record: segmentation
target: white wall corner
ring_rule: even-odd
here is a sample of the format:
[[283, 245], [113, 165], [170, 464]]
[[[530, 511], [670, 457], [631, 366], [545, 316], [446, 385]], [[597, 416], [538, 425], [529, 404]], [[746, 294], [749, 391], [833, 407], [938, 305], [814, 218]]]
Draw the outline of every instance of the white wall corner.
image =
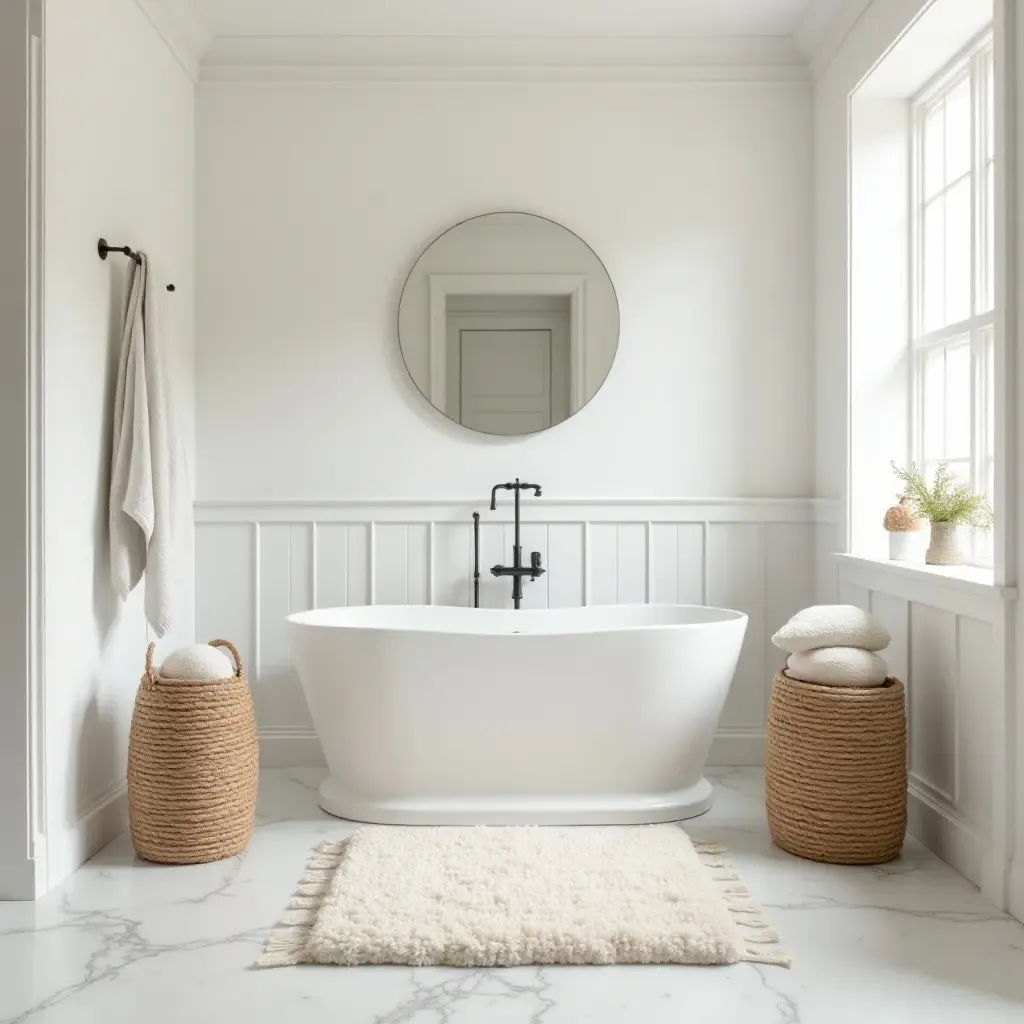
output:
[[859, 18], [875, 0], [809, 0], [803, 16], [794, 34], [795, 42], [809, 62], [815, 79], [821, 75]]
[[126, 781], [122, 777], [113, 783], [70, 825], [54, 829], [46, 838], [45, 855], [46, 892], [54, 888], [129, 827], [128, 796]]
[[927, 783], [915, 777], [912, 771], [908, 791], [908, 833], [980, 888], [987, 899], [999, 905], [999, 895], [988, 886], [987, 865], [990, 859], [990, 843], [959, 810]]
[[136, 0], [137, 5], [192, 79], [198, 80], [201, 60], [212, 40], [212, 34], [198, 8], [196, 0]]

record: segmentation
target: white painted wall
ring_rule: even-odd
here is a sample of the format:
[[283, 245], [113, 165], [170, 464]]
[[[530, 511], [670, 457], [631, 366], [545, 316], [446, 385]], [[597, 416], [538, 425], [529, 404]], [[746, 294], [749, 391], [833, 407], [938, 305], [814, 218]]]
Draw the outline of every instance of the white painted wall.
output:
[[[540, 480], [548, 494], [578, 496], [806, 496], [812, 492], [813, 421], [811, 320], [810, 91], [803, 83], [570, 84], [422, 83], [209, 83], [200, 86], [198, 125], [198, 367], [199, 495], [203, 499], [454, 497], [486, 493], [492, 483], [515, 475]], [[401, 286], [427, 241], [465, 216], [497, 209], [532, 211], [560, 221], [584, 238], [606, 263], [622, 308], [620, 350], [605, 387], [578, 416], [535, 438], [494, 441], [449, 423], [421, 397], [405, 371], [395, 332]]]
[[[1024, 259], [1020, 248], [1024, 232], [1024, 19], [1016, 0], [995, 0], [996, 134], [1011, 158], [996, 165], [996, 194], [1005, 196], [1005, 216], [996, 220], [996, 302], [1005, 306], [1003, 325], [1006, 344], [996, 350], [997, 410], [996, 440], [997, 460], [996, 508], [1007, 526], [996, 538], [996, 561], [1007, 581], [1020, 583], [1024, 576], [1024, 445], [1021, 441], [1022, 419], [1018, 411], [1024, 395], [1024, 360], [1020, 356], [1020, 297], [1024, 292]], [[994, 748], [1013, 769], [996, 796], [997, 813], [1004, 818], [1004, 839], [1010, 856], [1007, 883], [1009, 911], [1024, 921], [1024, 658], [1021, 653], [1024, 642], [1024, 602], [1018, 601], [1015, 607], [1007, 609], [999, 635], [1001, 649], [1010, 649], [1006, 661], [1009, 713], [1000, 719]]]
[[34, 645], [39, 624], [35, 599], [33, 552], [38, 550], [33, 465], [37, 443], [36, 359], [38, 352], [38, 219], [34, 202], [38, 196], [38, 118], [30, 115], [38, 110], [41, 58], [39, 18], [32, 16], [29, 0], [13, 0], [0, 5], [0, 186], [0, 398], [0, 472], [5, 483], [0, 492], [0, 647], [4, 652], [0, 694], [0, 899], [32, 899], [37, 893], [41, 859], [36, 839], [39, 827], [34, 789], [37, 747], [34, 731], [36, 717], [32, 699], [36, 664]]
[[[189, 462], [194, 462], [193, 410], [194, 350], [194, 85], [133, 0], [48, 0], [46, 7], [45, 383], [46, 677], [45, 697], [47, 880], [51, 887], [125, 825], [125, 771], [128, 728], [147, 641], [140, 586], [123, 608], [109, 587], [106, 523], [113, 398], [129, 264], [123, 255], [100, 261], [95, 249], [98, 236], [151, 253], [163, 312], [163, 337], [174, 400]], [[182, 588], [177, 601], [177, 624], [164, 644], [190, 642], [193, 633], [191, 529], [186, 529], [181, 548]], [[177, 286], [172, 295], [162, 289], [169, 280]]]

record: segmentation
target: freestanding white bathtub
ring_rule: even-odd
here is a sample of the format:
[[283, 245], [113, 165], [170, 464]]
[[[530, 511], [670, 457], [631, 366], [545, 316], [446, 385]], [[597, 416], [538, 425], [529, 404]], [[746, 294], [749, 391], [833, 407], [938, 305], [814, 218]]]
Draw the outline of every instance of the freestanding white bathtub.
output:
[[389, 824], [599, 824], [664, 822], [701, 814], [712, 805], [712, 789], [702, 773], [740, 652], [748, 619], [739, 612], [696, 606], [609, 606], [574, 609], [513, 611], [431, 606], [376, 606], [316, 610], [289, 617], [296, 663], [330, 772], [320, 791], [322, 808], [343, 818]]

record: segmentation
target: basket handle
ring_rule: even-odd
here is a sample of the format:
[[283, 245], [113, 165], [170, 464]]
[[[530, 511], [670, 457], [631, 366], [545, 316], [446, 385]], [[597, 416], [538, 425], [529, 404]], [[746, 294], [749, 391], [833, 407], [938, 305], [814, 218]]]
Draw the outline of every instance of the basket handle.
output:
[[224, 647], [230, 652], [234, 659], [236, 671], [236, 677], [241, 678], [244, 672], [243, 663], [239, 652], [237, 648], [232, 642], [222, 639], [209, 640], [209, 646], [216, 647]]
[[153, 661], [156, 643], [151, 641], [147, 648], [145, 660], [145, 672], [147, 680], [150, 686], [154, 686], [158, 680], [153, 665]]

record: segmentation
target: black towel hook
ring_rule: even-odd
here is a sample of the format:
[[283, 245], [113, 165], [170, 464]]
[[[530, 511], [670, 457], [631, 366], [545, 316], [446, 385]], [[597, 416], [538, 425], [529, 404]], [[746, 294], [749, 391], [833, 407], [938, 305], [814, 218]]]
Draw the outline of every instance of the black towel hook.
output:
[[[101, 260], [106, 260], [107, 256], [110, 252], [116, 252], [121, 253], [129, 257], [137, 264], [141, 265], [142, 259], [140, 254], [132, 249], [128, 246], [120, 246], [110, 245], [105, 238], [101, 237], [98, 241], [97, 246], [98, 253]], [[175, 292], [175, 284], [169, 284], [166, 287], [166, 291]]]

